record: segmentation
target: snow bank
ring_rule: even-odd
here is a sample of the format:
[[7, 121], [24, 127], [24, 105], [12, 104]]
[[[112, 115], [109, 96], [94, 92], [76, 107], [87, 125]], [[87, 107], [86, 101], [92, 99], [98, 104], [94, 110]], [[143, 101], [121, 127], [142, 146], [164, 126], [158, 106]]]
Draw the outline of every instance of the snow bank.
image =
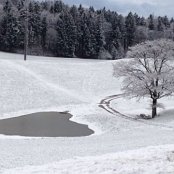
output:
[[21, 168], [12, 169], [3, 171], [2, 174], [36, 174], [34, 173], [41, 174], [97, 174], [174, 174], [174, 145], [166, 145], [164, 146], [150, 147], [138, 150], [124, 152], [94, 157], [76, 158], [53, 163], [48, 165], [40, 166], [28, 166]]

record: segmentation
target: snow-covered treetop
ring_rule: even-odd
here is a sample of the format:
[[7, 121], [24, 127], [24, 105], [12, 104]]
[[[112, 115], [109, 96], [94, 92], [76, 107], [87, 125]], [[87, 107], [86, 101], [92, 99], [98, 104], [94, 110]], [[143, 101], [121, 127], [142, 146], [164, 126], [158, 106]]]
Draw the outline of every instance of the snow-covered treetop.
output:
[[173, 64], [174, 56], [174, 43], [172, 40], [160, 39], [162, 40], [147, 41], [133, 47], [127, 52], [127, 57], [131, 59], [123, 63], [122, 61], [119, 65], [114, 65], [114, 76], [120, 77], [124, 77], [123, 86], [123, 90], [126, 96], [135, 97], [142, 97], [149, 96], [153, 99], [158, 99], [167, 96], [171, 95], [174, 91], [174, 62]]
[[143, 58], [149, 59], [147, 58], [154, 59], [164, 59], [164, 58], [168, 59], [173, 58], [174, 60], [174, 42], [172, 40], [166, 39], [158, 39], [160, 40], [148, 41], [147, 41], [130, 48], [130, 50], [128, 52], [126, 57], [129, 58]]

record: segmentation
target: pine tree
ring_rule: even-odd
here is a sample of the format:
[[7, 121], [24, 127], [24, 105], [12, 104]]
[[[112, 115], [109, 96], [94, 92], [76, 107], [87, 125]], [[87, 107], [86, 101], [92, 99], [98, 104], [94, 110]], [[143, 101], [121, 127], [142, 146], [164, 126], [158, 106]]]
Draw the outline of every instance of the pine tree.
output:
[[60, 18], [57, 22], [57, 41], [56, 45], [55, 52], [57, 56], [61, 56], [60, 57], [65, 55], [66, 48], [65, 37], [65, 29], [63, 23], [63, 22]]
[[41, 11], [40, 11], [41, 9], [40, 4], [37, 2], [30, 2], [29, 5], [29, 14], [28, 18], [29, 18], [28, 22], [29, 32], [29, 46], [31, 50], [33, 47], [37, 47], [41, 45], [41, 32], [42, 28], [41, 15]]
[[77, 39], [78, 43], [76, 47], [76, 50], [77, 54], [79, 57], [90, 58], [92, 45], [91, 44], [91, 38], [90, 40], [91, 33], [89, 27], [89, 23], [90, 25], [89, 19], [84, 12], [81, 17], [80, 19], [79, 17], [77, 32]]
[[139, 26], [141, 21], [140, 16], [139, 18], [138, 14], [135, 13], [134, 16], [135, 22], [137, 26]]
[[173, 23], [174, 23], [174, 18], [172, 18], [171, 17], [170, 24]]
[[96, 59], [98, 58], [97, 45], [96, 30], [97, 32], [96, 20], [93, 20], [93, 16], [91, 15], [90, 14], [89, 23], [89, 27], [88, 27], [90, 31], [90, 46], [91, 44], [90, 48], [91, 56], [92, 58], [96, 58]]
[[136, 28], [135, 20], [133, 14], [130, 12], [126, 18], [125, 25], [126, 23], [126, 29], [127, 43], [127, 47], [132, 46], [135, 42], [134, 43], [135, 38], [135, 34]]
[[122, 36], [121, 37], [121, 33], [119, 27], [117, 27], [114, 32], [113, 34], [114, 42], [114, 46], [117, 48], [119, 48], [121, 43], [120, 41]]
[[57, 37], [56, 52], [58, 56], [73, 57], [75, 57], [75, 53], [76, 37], [76, 29], [72, 16], [66, 12], [62, 12], [60, 18], [57, 23]]
[[168, 17], [166, 16], [164, 16], [163, 21], [163, 23], [166, 28], [166, 29], [170, 27], [170, 23]]
[[33, 21], [33, 23], [32, 30], [33, 28], [35, 43], [37, 44], [38, 42], [39, 44], [41, 39], [40, 38], [42, 26], [41, 19], [41, 8], [39, 3], [37, 2], [35, 2], [33, 8], [33, 19], [32, 17]]
[[46, 48], [46, 43], [47, 29], [47, 18], [45, 17], [43, 17], [41, 27], [41, 43], [43, 51], [43, 53]]
[[84, 12], [84, 9], [82, 5], [80, 3], [78, 10], [81, 16]]
[[47, 1], [43, 1], [42, 0], [41, 5], [42, 10], [49, 11], [49, 2]]
[[103, 51], [105, 51], [104, 46], [104, 39], [105, 41], [104, 36], [102, 25], [103, 25], [102, 20], [103, 22], [103, 16], [100, 16], [98, 20], [97, 19], [96, 30], [96, 52], [98, 56], [98, 58], [100, 58], [99, 55], [102, 54]]
[[62, 1], [58, 1], [56, 0], [54, 4], [54, 13], [61, 13], [63, 10], [63, 5]]
[[149, 25], [148, 26], [149, 30], [155, 30], [154, 20], [154, 16], [151, 14], [148, 19], [149, 21]]
[[18, 26], [19, 30], [18, 34], [17, 43], [18, 48], [23, 49], [24, 45], [25, 29], [25, 25], [24, 25], [26, 17], [27, 17], [26, 12], [25, 5], [24, 7], [25, 0], [19, 0], [17, 5], [18, 15]]
[[139, 25], [142, 26], [146, 26], [146, 21], [144, 17], [142, 17], [141, 16]]
[[120, 44], [121, 44], [123, 49], [126, 51], [127, 49], [127, 36], [126, 31], [125, 20], [123, 16], [121, 15], [120, 14], [118, 18], [119, 22], [118, 20], [119, 29], [121, 36]]
[[66, 38], [68, 38], [67, 42], [68, 46], [68, 57], [75, 57], [75, 48], [77, 37], [76, 28], [73, 18], [70, 14], [66, 13], [64, 19], [65, 17], [66, 24], [65, 22], [66, 26], [65, 25], [66, 29], [66, 33], [68, 37]]
[[90, 37], [90, 31], [86, 23], [85, 22], [84, 27], [82, 41], [82, 56], [86, 58], [90, 58], [91, 56], [91, 51], [92, 47]]
[[164, 31], [164, 25], [161, 17], [159, 15], [158, 20], [157, 30], [160, 31]]
[[75, 22], [76, 22], [79, 16], [77, 7], [74, 5], [70, 8], [70, 13], [72, 16]]
[[2, 49], [6, 51], [14, 51], [14, 50], [16, 47], [16, 43], [18, 36], [19, 29], [18, 28], [18, 23], [17, 18], [13, 15], [12, 10], [12, 5], [10, 0], [7, 0], [3, 9], [4, 13], [4, 15], [1, 22], [1, 32], [0, 34], [2, 39], [0, 44]]

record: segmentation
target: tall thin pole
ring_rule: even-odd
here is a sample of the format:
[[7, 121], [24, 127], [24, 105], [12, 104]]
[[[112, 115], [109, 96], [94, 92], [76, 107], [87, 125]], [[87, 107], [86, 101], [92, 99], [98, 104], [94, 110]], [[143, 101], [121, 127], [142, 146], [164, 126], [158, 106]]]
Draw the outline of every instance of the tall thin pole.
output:
[[25, 9], [26, 13], [25, 22], [25, 34], [24, 38], [25, 36], [24, 41], [24, 61], [28, 60], [27, 59], [27, 55], [28, 45], [28, 0], [25, 0]]
[[55, 18], [55, 0], [53, 2], [53, 6], [54, 16]]

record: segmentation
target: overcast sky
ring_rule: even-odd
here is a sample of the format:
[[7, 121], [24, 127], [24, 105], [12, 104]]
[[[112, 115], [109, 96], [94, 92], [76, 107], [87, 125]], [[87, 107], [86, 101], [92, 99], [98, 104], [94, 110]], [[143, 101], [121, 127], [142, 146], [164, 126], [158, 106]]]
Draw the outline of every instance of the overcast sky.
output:
[[151, 13], [153, 13], [155, 15], [167, 15], [171, 17], [174, 17], [174, 0], [63, 0], [64, 2], [73, 5], [71, 4], [75, 4], [77, 5], [81, 3], [82, 5], [87, 6], [93, 6], [96, 8], [103, 8], [104, 6], [108, 9], [114, 10], [120, 13], [125, 14], [126, 14], [131, 11], [136, 12], [141, 15], [147, 16], [148, 15]]

